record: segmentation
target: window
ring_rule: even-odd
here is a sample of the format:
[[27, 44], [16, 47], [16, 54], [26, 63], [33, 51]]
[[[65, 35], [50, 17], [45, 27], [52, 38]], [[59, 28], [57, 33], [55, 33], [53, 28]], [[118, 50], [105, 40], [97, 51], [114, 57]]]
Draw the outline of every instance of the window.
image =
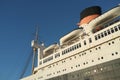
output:
[[84, 45], [86, 45], [86, 40], [84, 40]]
[[40, 61], [39, 65], [43, 64], [42, 63], [42, 61]]
[[62, 55], [66, 54], [65, 53], [65, 49], [63, 52], [62, 50]]
[[75, 44], [74, 46], [75, 50], [77, 48]]
[[89, 43], [92, 43], [92, 39], [90, 37], [89, 39]]
[[114, 33], [114, 29], [112, 28], [111, 27], [111, 32]]
[[72, 46], [72, 50], [74, 50], [74, 46]]
[[98, 35], [98, 39], [100, 39], [101, 38], [99, 33]]
[[51, 56], [43, 60], [43, 63], [45, 63], [53, 59], [53, 56]]
[[104, 30], [104, 35], [107, 36], [107, 32], [105, 31]]
[[118, 27], [120, 31], [120, 23], [118, 26]]
[[72, 51], [72, 47], [70, 47], [70, 51]]
[[55, 58], [60, 57], [60, 53], [56, 53], [58, 54], [55, 54]]
[[65, 53], [67, 53], [68, 52], [66, 48]]
[[119, 31], [118, 30], [117, 26], [114, 27], [115, 31]]
[[97, 40], [98, 39], [96, 34], [95, 36], [95, 40]]
[[104, 35], [105, 34], [101, 33], [101, 37], [104, 37]]
[[81, 47], [81, 43], [79, 43], [79, 47]]
[[111, 34], [109, 29], [108, 31], [107, 29], [108, 34]]

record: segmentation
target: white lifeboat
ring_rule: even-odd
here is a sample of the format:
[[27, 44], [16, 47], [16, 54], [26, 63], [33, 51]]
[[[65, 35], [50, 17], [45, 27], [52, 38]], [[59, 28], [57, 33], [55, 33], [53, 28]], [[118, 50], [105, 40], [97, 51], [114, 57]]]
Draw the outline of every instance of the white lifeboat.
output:
[[[86, 31], [87, 33], [92, 32], [92, 29], [94, 29], [95, 27], [105, 23], [117, 17], [120, 16], [120, 6], [118, 6], [112, 9], [91, 21], [88, 25], [88, 27], [86, 28]], [[88, 28], [90, 28], [88, 29]]]
[[82, 30], [82, 28], [77, 28], [79, 29], [74, 30], [66, 35], [60, 39], [60, 45], [64, 44], [65, 42], [69, 41], [75, 37], [78, 37]]
[[53, 44], [44, 49], [43, 54], [44, 55], [46, 55], [53, 54], [49, 52], [53, 51], [57, 46], [58, 48], [58, 44]]

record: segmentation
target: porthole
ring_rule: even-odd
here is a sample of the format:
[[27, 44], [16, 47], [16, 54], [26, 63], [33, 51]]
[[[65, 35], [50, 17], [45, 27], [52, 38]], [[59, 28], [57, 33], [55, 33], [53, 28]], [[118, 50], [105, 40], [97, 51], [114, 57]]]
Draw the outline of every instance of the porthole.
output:
[[89, 51], [92, 52], [92, 50]]
[[97, 59], [100, 60], [100, 58]]
[[88, 62], [85, 63], [88, 64]]
[[76, 56], [73, 57], [76, 59]]
[[114, 53], [112, 53], [112, 56], [114, 56]]
[[101, 49], [101, 47], [97, 47], [100, 49]]
[[119, 52], [115, 52], [116, 56], [118, 53]]
[[77, 65], [80, 67], [80, 64]]
[[85, 65], [85, 63], [82, 64]]
[[112, 44], [114, 44], [114, 41], [112, 41]]
[[73, 69], [73, 67], [70, 68]]
[[94, 62], [94, 60], [91, 61]]
[[100, 58], [103, 59], [103, 57]]
[[66, 71], [66, 69], [63, 70]]
[[76, 66], [77, 68], [77, 65]]
[[96, 49], [97, 51], [97, 48]]

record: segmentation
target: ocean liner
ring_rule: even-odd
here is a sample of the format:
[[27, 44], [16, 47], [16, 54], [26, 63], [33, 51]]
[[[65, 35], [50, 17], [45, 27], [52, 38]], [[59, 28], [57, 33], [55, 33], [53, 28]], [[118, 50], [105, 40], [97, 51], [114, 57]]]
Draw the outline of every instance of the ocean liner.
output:
[[78, 28], [72, 31], [64, 36], [60, 38], [60, 42], [58, 43], [53, 44], [47, 47], [42, 43], [40, 44], [35, 40], [32, 41], [31, 46], [33, 47], [34, 51], [36, 51], [38, 56], [37, 67], [33, 67], [33, 71], [32, 75], [29, 76], [21, 79], [22, 80], [120, 80], [120, 5], [119, 5], [115, 7], [102, 14], [101, 13], [101, 8], [98, 6], [92, 6], [85, 9], [80, 13], [81, 19], [80, 17], [80, 22], [77, 24]]

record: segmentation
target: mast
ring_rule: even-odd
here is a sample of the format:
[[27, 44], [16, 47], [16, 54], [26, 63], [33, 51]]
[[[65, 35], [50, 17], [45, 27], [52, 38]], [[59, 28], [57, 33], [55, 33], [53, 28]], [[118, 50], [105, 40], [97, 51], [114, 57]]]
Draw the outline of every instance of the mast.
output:
[[35, 61], [35, 57], [37, 53], [38, 43], [38, 38], [39, 40], [38, 35], [38, 31], [39, 33], [38, 28], [38, 26], [36, 26], [36, 29], [35, 40], [33, 40], [31, 44], [33, 51], [32, 66], [32, 74], [34, 74], [34, 69]]

